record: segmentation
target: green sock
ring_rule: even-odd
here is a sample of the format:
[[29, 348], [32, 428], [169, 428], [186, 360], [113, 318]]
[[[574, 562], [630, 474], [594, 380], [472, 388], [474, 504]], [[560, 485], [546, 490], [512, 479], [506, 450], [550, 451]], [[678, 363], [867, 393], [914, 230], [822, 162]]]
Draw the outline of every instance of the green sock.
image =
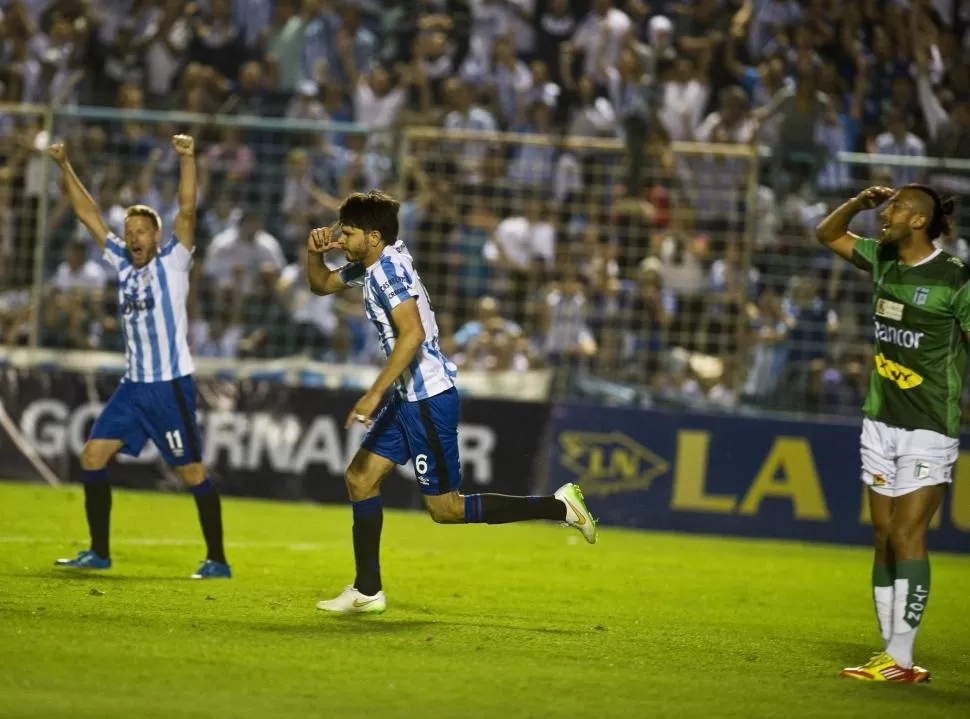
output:
[[894, 612], [893, 633], [886, 650], [901, 667], [911, 667], [913, 663], [913, 648], [917, 631], [922, 621], [927, 603], [930, 589], [930, 566], [929, 559], [923, 560], [897, 560], [895, 564], [894, 601]]

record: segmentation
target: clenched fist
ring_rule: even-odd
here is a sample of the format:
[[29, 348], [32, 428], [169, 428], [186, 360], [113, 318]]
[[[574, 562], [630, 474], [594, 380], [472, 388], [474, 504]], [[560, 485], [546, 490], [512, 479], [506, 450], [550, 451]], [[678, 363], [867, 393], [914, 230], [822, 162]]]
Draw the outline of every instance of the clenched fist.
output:
[[52, 159], [59, 165], [63, 165], [67, 160], [67, 154], [65, 146], [63, 143], [52, 144], [48, 149], [48, 152]]
[[855, 199], [864, 210], [871, 210], [878, 207], [895, 194], [895, 190], [891, 188], [882, 186], [874, 186], [866, 189], [857, 195]]
[[182, 156], [194, 156], [194, 139], [188, 135], [175, 135], [172, 139], [172, 143], [173, 147], [178, 154]]
[[334, 237], [337, 227], [331, 226], [313, 229], [307, 238], [307, 250], [313, 253], [323, 254], [333, 249], [340, 248], [344, 246], [343, 240]]

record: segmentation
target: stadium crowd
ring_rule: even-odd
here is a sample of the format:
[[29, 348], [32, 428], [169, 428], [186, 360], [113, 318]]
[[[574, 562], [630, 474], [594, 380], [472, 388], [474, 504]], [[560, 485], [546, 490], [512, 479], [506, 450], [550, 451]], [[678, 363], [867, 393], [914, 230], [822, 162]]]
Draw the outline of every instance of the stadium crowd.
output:
[[[204, 357], [276, 357], [303, 353], [328, 362], [371, 362], [379, 358], [356, 294], [315, 298], [303, 280], [307, 229], [333, 220], [342, 195], [364, 188], [404, 189], [400, 228], [437, 306], [444, 348], [465, 368], [518, 370], [541, 366], [572, 367], [569, 378], [600, 378], [578, 387], [609, 394], [608, 382], [643, 388], [652, 401], [733, 406], [739, 403], [854, 415], [866, 390], [868, 285], [816, 248], [812, 228], [830, 206], [872, 182], [899, 184], [930, 177], [943, 192], [970, 192], [970, 172], [902, 166], [863, 168], [836, 161], [838, 151], [970, 160], [970, 5], [949, 0], [628, 0], [199, 0], [8, 0], [0, 17], [0, 97], [5, 102], [65, 107], [54, 128], [115, 232], [122, 234], [124, 207], [139, 201], [152, 205], [170, 227], [176, 208], [177, 161], [168, 141], [174, 132], [190, 131], [199, 139], [201, 186], [191, 332], [194, 353]], [[47, 282], [40, 308], [43, 347], [122, 349], [112, 276], [74, 216], [53, 172], [40, 182], [48, 137], [37, 115], [0, 111], [0, 341], [25, 341], [39, 220], [46, 229]], [[524, 140], [451, 138], [416, 140], [401, 160], [399, 127], [520, 133]], [[754, 186], [746, 155], [674, 153], [672, 142], [769, 147]], [[157, 115], [131, 115], [139, 109], [196, 113], [191, 128]], [[95, 106], [130, 112], [81, 115], [70, 108]], [[968, 244], [954, 234], [946, 247], [966, 258]], [[313, 122], [354, 124], [315, 130]], [[602, 142], [619, 139], [625, 153]]]

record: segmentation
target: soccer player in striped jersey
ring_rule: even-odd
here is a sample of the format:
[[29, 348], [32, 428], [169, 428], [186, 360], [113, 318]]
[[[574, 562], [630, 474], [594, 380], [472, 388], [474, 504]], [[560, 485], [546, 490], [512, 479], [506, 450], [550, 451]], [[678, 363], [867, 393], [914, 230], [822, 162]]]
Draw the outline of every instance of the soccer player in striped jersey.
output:
[[126, 209], [124, 240], [110, 233], [96, 204], [75, 174], [62, 144], [53, 145], [48, 152], [65, 174], [72, 207], [118, 273], [120, 313], [126, 347], [126, 374], [96, 421], [81, 454], [86, 511], [92, 546], [73, 558], [57, 560], [58, 565], [86, 569], [109, 569], [112, 564], [109, 546], [111, 491], [107, 478], [107, 465], [117, 452], [137, 457], [149, 438], [194, 494], [208, 555], [192, 578], [230, 578], [231, 571], [224, 554], [220, 497], [201, 459], [201, 439], [195, 416], [196, 390], [192, 375], [194, 367], [187, 340], [187, 301], [194, 243], [197, 186], [193, 138], [177, 134], [171, 142], [180, 159], [179, 208], [172, 236], [162, 242], [162, 223], [156, 210], [140, 204]]
[[[870, 187], [835, 210], [816, 228], [819, 242], [872, 276], [875, 362], [865, 403], [861, 439], [862, 481], [866, 484], [875, 541], [875, 554], [872, 572], [873, 598], [884, 647], [867, 664], [844, 669], [841, 675], [867, 681], [927, 682], [930, 673], [912, 662], [914, 641], [925, 612], [931, 587], [926, 535], [931, 519], [940, 506], [958, 456], [962, 396], [970, 330], [970, 269], [960, 260], [935, 247], [934, 240], [946, 232], [953, 204], [925, 185], [906, 185], [897, 191], [886, 187]], [[874, 209], [886, 203], [880, 214], [882, 228], [878, 239], [863, 238], [847, 231], [852, 218], [861, 211]]]
[[[504, 523], [538, 519], [557, 520], [580, 530], [589, 543], [596, 542], [596, 526], [577, 485], [566, 484], [553, 495], [528, 497], [491, 494], [461, 495], [458, 447], [459, 397], [455, 384], [456, 368], [439, 349], [438, 332], [433, 306], [404, 244], [397, 240], [399, 203], [385, 194], [375, 191], [350, 195], [340, 206], [338, 228], [315, 228], [308, 237], [308, 280], [312, 291], [323, 296], [353, 286], [362, 286], [365, 311], [378, 333], [388, 361], [368, 392], [358, 401], [346, 420], [348, 428], [356, 420], [370, 428], [344, 476], [353, 506], [353, 542], [356, 566], [356, 580], [334, 599], [317, 603], [319, 609], [340, 613], [382, 613], [386, 606], [379, 565], [379, 550], [383, 518], [380, 494], [381, 482], [396, 465], [412, 461], [429, 515], [438, 523]], [[323, 254], [334, 248], [343, 249], [349, 262], [337, 271], [327, 268]], [[393, 394], [378, 412], [387, 391], [393, 388]]]

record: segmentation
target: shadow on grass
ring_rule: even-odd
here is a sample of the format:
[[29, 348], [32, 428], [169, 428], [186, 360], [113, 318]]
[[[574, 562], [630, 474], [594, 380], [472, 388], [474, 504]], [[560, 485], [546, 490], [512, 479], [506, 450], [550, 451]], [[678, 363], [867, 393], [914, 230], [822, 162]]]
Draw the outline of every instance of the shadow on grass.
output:
[[256, 631], [302, 634], [312, 633], [373, 634], [398, 633], [411, 631], [432, 630], [449, 631], [462, 628], [550, 634], [576, 634], [572, 631], [545, 627], [518, 626], [484, 621], [466, 621], [402, 618], [393, 618], [388, 616], [360, 615], [337, 615], [318, 612], [314, 621], [303, 624], [266, 624], [254, 623], [249, 626]]
[[16, 572], [0, 572], [0, 576], [22, 578], [70, 581], [115, 582], [119, 581], [132, 582], [163, 581], [193, 582], [188, 576], [177, 575], [155, 576], [118, 574], [110, 571], [88, 571], [53, 568], [49, 570], [40, 570]]
[[320, 617], [320, 621], [315, 621], [302, 624], [279, 624], [253, 623], [249, 625], [251, 630], [264, 632], [301, 635], [318, 635], [330, 633], [349, 634], [386, 634], [414, 632], [436, 626], [436, 622], [424, 620], [390, 620], [376, 616], [358, 615], [325, 615]]

